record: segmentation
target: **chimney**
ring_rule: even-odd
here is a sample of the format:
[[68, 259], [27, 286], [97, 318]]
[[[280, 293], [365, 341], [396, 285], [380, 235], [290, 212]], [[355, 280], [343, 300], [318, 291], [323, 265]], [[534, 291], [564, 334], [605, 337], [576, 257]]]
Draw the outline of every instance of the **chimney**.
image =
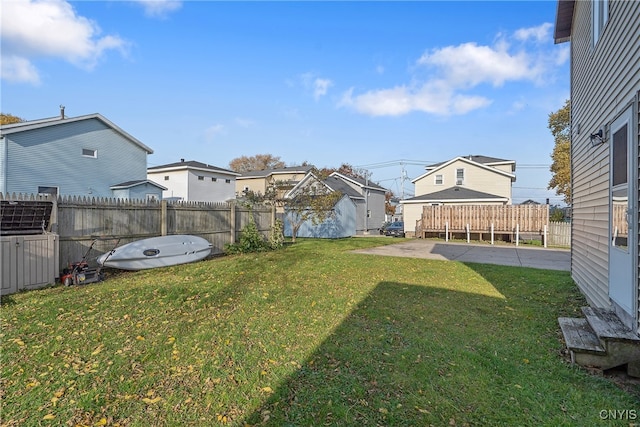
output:
[[181, 162], [184, 163], [185, 162], [184, 158], [181, 158]]
[[60, 105], [60, 117], [61, 119], [65, 119], [65, 112], [64, 114], [65, 107], [64, 105]]

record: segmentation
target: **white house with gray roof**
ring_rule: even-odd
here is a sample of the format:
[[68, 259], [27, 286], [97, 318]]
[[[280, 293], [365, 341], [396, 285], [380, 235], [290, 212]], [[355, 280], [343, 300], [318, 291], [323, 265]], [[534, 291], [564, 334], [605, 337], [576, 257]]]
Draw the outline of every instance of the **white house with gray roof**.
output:
[[160, 199], [164, 187], [146, 179], [147, 156], [154, 151], [98, 113], [74, 117], [66, 117], [62, 107], [60, 116], [0, 126], [0, 193], [47, 194], [68, 196], [115, 197], [130, 199]]
[[236, 178], [241, 175], [233, 171], [197, 161], [186, 161], [182, 159], [178, 162], [147, 168], [147, 175], [148, 179], [166, 187], [163, 193], [163, 198], [171, 200], [205, 202], [224, 202], [235, 199]]
[[431, 165], [425, 167], [426, 172], [412, 181], [415, 186], [415, 197], [401, 201], [404, 214], [405, 232], [410, 236], [414, 231], [416, 221], [420, 219], [424, 206], [452, 204], [463, 205], [477, 204], [506, 205], [512, 204], [512, 185], [516, 178], [515, 173], [516, 165], [515, 161], [479, 155], [470, 155], [457, 157], [447, 161]]

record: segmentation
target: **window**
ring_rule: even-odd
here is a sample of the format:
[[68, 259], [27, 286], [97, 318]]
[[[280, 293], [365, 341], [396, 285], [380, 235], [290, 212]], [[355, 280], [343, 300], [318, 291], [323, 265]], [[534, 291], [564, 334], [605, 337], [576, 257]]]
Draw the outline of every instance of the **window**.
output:
[[443, 185], [443, 175], [441, 174], [435, 176], [435, 185]]
[[593, 46], [595, 46], [599, 39], [608, 20], [608, 0], [596, 0], [592, 2], [592, 34]]
[[225, 183], [229, 183], [232, 181], [229, 179], [225, 179]]
[[456, 169], [456, 185], [463, 185], [464, 183], [464, 169], [462, 168], [458, 168], [460, 169]]
[[167, 181], [169, 180], [169, 176], [164, 176], [164, 180]]
[[198, 180], [201, 181], [205, 180], [204, 179], [204, 176], [198, 176]]
[[216, 177], [212, 177], [211, 180], [212, 182], [216, 182], [217, 180], [217, 178]]
[[47, 186], [38, 186], [38, 195], [54, 195], [54, 196], [58, 194], [58, 189], [57, 187]]
[[82, 148], [82, 156], [84, 157], [97, 158], [97, 150], [93, 149]]

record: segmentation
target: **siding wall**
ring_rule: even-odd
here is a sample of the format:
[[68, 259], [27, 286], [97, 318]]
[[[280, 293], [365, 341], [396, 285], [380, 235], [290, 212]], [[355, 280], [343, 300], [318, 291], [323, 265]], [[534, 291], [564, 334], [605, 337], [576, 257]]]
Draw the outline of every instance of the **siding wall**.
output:
[[[5, 169], [7, 174], [4, 192], [29, 194], [37, 192], [39, 186], [51, 186], [59, 188], [59, 194], [100, 197], [110, 197], [112, 193], [109, 187], [126, 181], [146, 179], [147, 154], [144, 149], [134, 144], [95, 118], [76, 122], [64, 123], [54, 126], [7, 135], [6, 140], [8, 155], [7, 163]], [[82, 148], [97, 150], [97, 158], [82, 157]]]
[[[147, 172], [147, 178], [169, 189], [162, 192], [163, 198], [178, 197], [185, 201], [206, 202], [224, 202], [235, 198], [235, 176], [228, 175], [211, 171], [188, 168], [180, 170], [170, 171]], [[169, 181], [164, 179], [165, 175], [169, 177]], [[198, 179], [199, 175], [205, 178], [202, 180]], [[225, 180], [230, 180], [229, 184]]]
[[[227, 201], [231, 199], [235, 199], [235, 177], [212, 172], [197, 170], [189, 170], [188, 185], [189, 201], [220, 202]], [[203, 176], [205, 180], [199, 180], [198, 176]], [[216, 177], [216, 182], [211, 179]], [[230, 180], [229, 184], [225, 180]]]
[[8, 141], [4, 137], [0, 137], [0, 194], [6, 193], [6, 157], [7, 147]]
[[[636, 214], [638, 220], [636, 224], [638, 237], [637, 242], [637, 263], [638, 269], [637, 273], [638, 277], [638, 299], [636, 302], [638, 325], [638, 330], [640, 333], [640, 214]], [[638, 177], [640, 176], [640, 88], [636, 94], [636, 99], [637, 103], [636, 108], [636, 124], [638, 145], [637, 150], [636, 164]], [[637, 190], [637, 196], [635, 209], [636, 213], [640, 212], [640, 177], [639, 179]]]
[[[351, 237], [356, 234], [356, 209], [354, 204], [348, 196], [343, 196], [336, 204], [334, 210], [334, 217], [328, 219], [318, 225], [314, 225], [311, 220], [305, 221], [298, 230], [297, 237], [322, 238], [340, 238]], [[287, 215], [285, 215], [284, 222], [284, 235], [288, 237], [292, 237], [292, 227]]]
[[[465, 170], [464, 175], [464, 187], [477, 191], [483, 192], [503, 197], [509, 198], [508, 204], [511, 204], [511, 199], [512, 195], [511, 190], [511, 178], [505, 176], [460, 160], [458, 160], [445, 167], [430, 174], [415, 182], [415, 192], [416, 196], [428, 194], [450, 188], [456, 185], [456, 169], [461, 168]], [[435, 175], [443, 175], [443, 185], [435, 185]]]
[[[168, 171], [147, 173], [147, 178], [169, 189], [162, 192], [162, 198], [178, 197], [185, 201], [188, 200], [187, 181], [188, 176], [186, 170], [182, 170], [178, 171]], [[169, 180], [164, 180], [165, 175], [169, 177]]]
[[638, 37], [640, 33], [640, 1], [609, 1], [609, 19], [595, 49], [591, 40], [591, 2], [577, 0], [575, 4], [571, 43], [572, 59], [571, 82], [571, 96], [572, 144], [571, 148], [573, 201], [572, 256], [572, 276], [592, 304], [603, 307], [609, 307], [608, 286], [609, 213], [609, 154], [610, 144], [606, 143], [594, 148], [590, 145], [589, 135], [605, 124], [610, 124], [629, 104], [640, 87], [640, 45]]

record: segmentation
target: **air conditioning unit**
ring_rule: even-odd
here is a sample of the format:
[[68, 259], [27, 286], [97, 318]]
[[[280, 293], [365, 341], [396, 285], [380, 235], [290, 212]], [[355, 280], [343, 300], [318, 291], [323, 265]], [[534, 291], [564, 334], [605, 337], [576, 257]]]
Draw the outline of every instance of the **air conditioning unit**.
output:
[[456, 181], [456, 185], [463, 185], [463, 179], [457, 179]]

